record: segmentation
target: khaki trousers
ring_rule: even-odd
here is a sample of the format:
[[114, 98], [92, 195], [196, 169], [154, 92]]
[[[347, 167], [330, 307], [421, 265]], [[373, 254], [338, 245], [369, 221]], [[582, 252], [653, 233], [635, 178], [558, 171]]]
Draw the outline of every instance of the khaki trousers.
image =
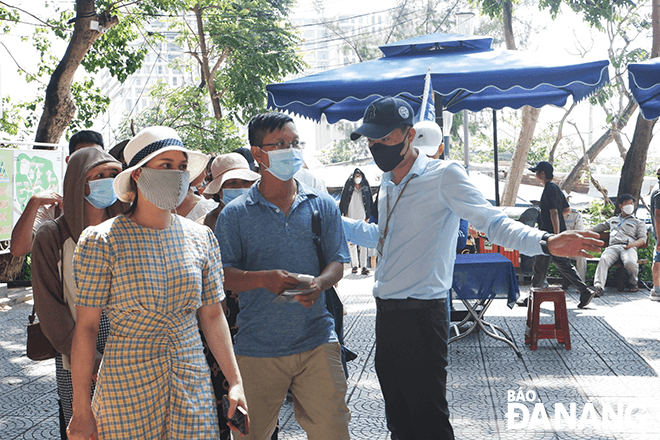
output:
[[350, 419], [350, 412], [345, 401], [347, 385], [341, 362], [339, 343], [327, 343], [316, 348], [299, 354], [273, 358], [262, 358], [237, 355], [237, 360], [244, 384], [250, 421], [250, 434], [244, 437], [232, 431], [233, 438], [245, 440], [269, 440], [275, 428], [280, 410], [288, 389], [292, 391], [294, 398], [294, 413], [297, 421], [306, 432], [309, 440], [338, 440], [349, 439], [348, 427]]

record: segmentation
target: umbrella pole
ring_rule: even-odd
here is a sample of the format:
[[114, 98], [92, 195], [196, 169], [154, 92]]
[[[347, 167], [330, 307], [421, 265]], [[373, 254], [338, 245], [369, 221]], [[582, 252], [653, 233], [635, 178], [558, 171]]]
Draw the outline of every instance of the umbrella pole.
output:
[[498, 165], [498, 151], [497, 128], [497, 117], [495, 108], [493, 111], [493, 137], [494, 159], [494, 171], [495, 193], [495, 202], [496, 206], [500, 206], [499, 187], [499, 183], [498, 172], [499, 174]]
[[464, 139], [464, 164], [466, 172], [469, 174], [469, 138], [468, 115], [468, 110], [463, 110], [463, 117]]

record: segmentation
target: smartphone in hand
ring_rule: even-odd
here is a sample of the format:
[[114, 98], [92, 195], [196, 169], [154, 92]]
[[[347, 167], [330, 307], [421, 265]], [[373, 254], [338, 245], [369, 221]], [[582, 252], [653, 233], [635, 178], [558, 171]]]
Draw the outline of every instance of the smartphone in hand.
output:
[[241, 434], [246, 435], [246, 418], [247, 412], [241, 406], [237, 406], [236, 411], [233, 418], [228, 418], [228, 412], [230, 405], [227, 395], [223, 395], [222, 401], [223, 413], [226, 419], [231, 422], [233, 426], [237, 428]]

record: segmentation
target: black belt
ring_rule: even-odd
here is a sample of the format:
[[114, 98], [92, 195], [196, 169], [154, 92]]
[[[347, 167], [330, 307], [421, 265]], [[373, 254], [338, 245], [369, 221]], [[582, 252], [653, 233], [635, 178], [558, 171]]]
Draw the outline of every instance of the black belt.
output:
[[419, 309], [425, 309], [442, 306], [444, 307], [444, 299], [423, 300], [410, 298], [404, 299], [391, 299], [387, 300], [376, 298], [377, 311], [384, 312]]

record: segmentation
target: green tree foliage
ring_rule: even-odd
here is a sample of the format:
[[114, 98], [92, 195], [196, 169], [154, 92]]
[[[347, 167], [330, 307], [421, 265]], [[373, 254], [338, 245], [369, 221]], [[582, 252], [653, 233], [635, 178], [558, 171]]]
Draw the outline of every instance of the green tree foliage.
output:
[[[149, 23], [156, 19], [169, 19], [170, 26], [179, 32], [178, 43], [199, 60], [203, 55], [210, 63], [210, 76], [198, 66], [190, 65], [191, 76], [199, 78], [199, 86], [170, 90], [162, 84], [153, 93], [161, 101], [138, 118], [138, 124], [159, 121], [179, 127], [194, 144], [207, 151], [221, 151], [224, 145], [235, 145], [238, 139], [233, 121], [243, 122], [254, 114], [264, 110], [266, 103], [265, 86], [290, 74], [298, 73], [303, 66], [295, 51], [297, 39], [288, 21], [288, 15], [292, 0], [200, 0], [143, 0], [119, 3], [109, 0], [96, 0], [96, 14], [115, 14], [118, 22], [100, 36], [85, 54], [81, 62], [83, 75], [77, 75], [70, 92], [78, 111], [67, 127], [68, 135], [82, 128], [87, 128], [108, 108], [109, 100], [94, 84], [91, 76], [105, 69], [121, 83], [140, 69], [147, 53], [164, 40], [162, 35], [149, 29]], [[32, 136], [39, 121], [39, 113], [50, 77], [61, 60], [53, 54], [53, 40], [69, 41], [72, 36], [71, 20], [78, 19], [74, 11], [53, 9], [52, 4], [44, 0], [43, 5], [55, 19], [36, 19], [38, 13], [28, 12], [36, 21], [33, 34], [25, 39], [25, 45], [40, 54], [38, 68], [33, 72], [22, 71], [26, 82], [39, 84], [39, 92], [28, 102], [16, 102], [7, 97], [7, 101], [13, 104], [0, 125], [0, 131], [23, 140]], [[1, 32], [10, 32], [22, 15], [17, 9], [0, 6]], [[209, 103], [212, 99], [206, 90], [210, 80], [214, 87], [213, 99], [218, 100], [229, 117], [222, 121], [209, 121]], [[196, 7], [204, 20], [201, 35], [191, 12]], [[160, 115], [161, 111], [175, 111], [179, 113]], [[206, 50], [199, 48], [203, 37]]]
[[216, 119], [208, 110], [208, 97], [201, 92], [198, 86], [187, 86], [176, 88], [169, 87], [165, 82], [160, 81], [150, 90], [150, 95], [153, 105], [139, 114], [136, 118], [124, 120], [119, 130], [118, 138], [123, 139], [131, 137], [133, 128], [136, 132], [141, 128], [153, 125], [161, 125], [173, 127], [181, 137], [184, 144], [190, 148], [216, 154], [226, 153], [244, 145], [231, 118]]
[[161, 83], [151, 91], [153, 106], [138, 116], [134, 124], [141, 126], [158, 123], [175, 126], [185, 140], [203, 151], [220, 153], [230, 151], [244, 144], [237, 133], [236, 122], [245, 123], [252, 116], [265, 110], [266, 104], [265, 88], [267, 84], [280, 81], [287, 75], [299, 73], [304, 65], [295, 51], [299, 41], [287, 19], [292, 0], [248, 0], [228, 1], [188, 1], [185, 6], [188, 13], [183, 17], [177, 17], [169, 20], [169, 30], [174, 30], [179, 34], [175, 42], [192, 56], [188, 61], [181, 59], [174, 61], [178, 69], [183, 69], [198, 80], [196, 85], [177, 88]]
[[[173, 20], [171, 28], [178, 31], [179, 37], [176, 41], [180, 46], [186, 48], [196, 61], [202, 85], [212, 82], [215, 90], [214, 99], [218, 99], [223, 109], [240, 122], [244, 122], [253, 115], [264, 110], [266, 105], [265, 85], [282, 80], [287, 75], [299, 73], [304, 66], [300, 58], [295, 51], [299, 41], [288, 20], [292, 0], [202, 0], [188, 2], [187, 9], [198, 12], [201, 19], [201, 29], [196, 17], [188, 15], [182, 20]], [[208, 63], [210, 78], [205, 77], [204, 62]]]
[[584, 21], [594, 28], [601, 30], [605, 30], [605, 23], [610, 22], [620, 21], [630, 8], [636, 8], [636, 2], [629, 0], [599, 0], [595, 1], [587, 0], [539, 0], [539, 7], [542, 9], [548, 9], [553, 19], [555, 19], [561, 14], [561, 4], [565, 5], [569, 7], [574, 11], [580, 13], [583, 17]]
[[[105, 68], [120, 82], [140, 68], [146, 52], [145, 46], [158, 38], [144, 33], [144, 24], [154, 15], [168, 9], [174, 10], [182, 4], [177, 0], [144, 0], [137, 2], [130, 2], [125, 6], [109, 0], [97, 0], [95, 6], [98, 14], [105, 13], [118, 15], [119, 23], [111, 27], [98, 38], [81, 62], [83, 69], [72, 84], [71, 92], [77, 111], [67, 128], [67, 136], [81, 129], [91, 127], [95, 119], [107, 109], [109, 98], [103, 95], [91, 76]], [[44, 101], [47, 86], [50, 78], [61, 59], [54, 52], [57, 41], [69, 42], [73, 34], [73, 23], [79, 19], [74, 11], [60, 8], [60, 4], [44, 1], [31, 2], [20, 9], [7, 6], [0, 6], [1, 31], [6, 34], [15, 30], [19, 20], [33, 24], [33, 34], [22, 38], [23, 44], [20, 50], [36, 51], [38, 62], [35, 71], [27, 71], [18, 65], [18, 71], [24, 76], [26, 84], [37, 84], [37, 93], [27, 100], [17, 101], [11, 100], [11, 91], [7, 92], [5, 100], [12, 104], [0, 125], [2, 133], [24, 140], [33, 137]], [[139, 39], [145, 40], [145, 45], [130, 44]], [[41, 19], [39, 15], [47, 15], [55, 18]], [[5, 48], [11, 57], [10, 49]]]

